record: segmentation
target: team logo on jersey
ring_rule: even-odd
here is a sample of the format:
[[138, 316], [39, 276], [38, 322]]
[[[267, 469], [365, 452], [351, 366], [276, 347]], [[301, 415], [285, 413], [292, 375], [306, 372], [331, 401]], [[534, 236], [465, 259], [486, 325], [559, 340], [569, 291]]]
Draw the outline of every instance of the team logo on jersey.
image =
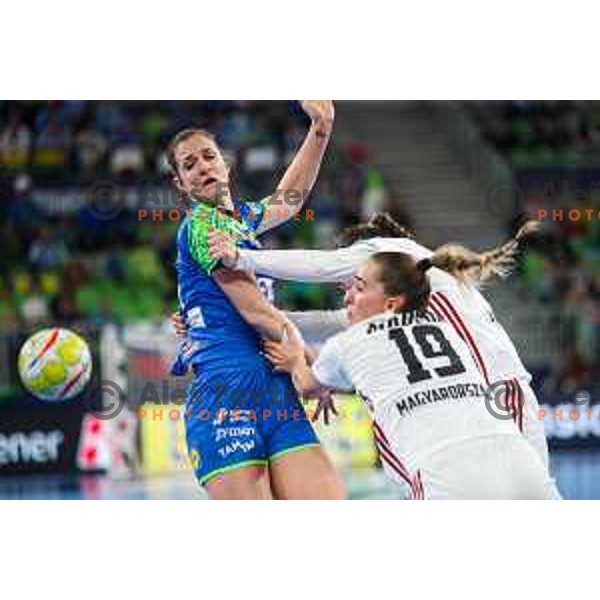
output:
[[190, 451], [189, 456], [190, 462], [194, 471], [196, 471], [200, 468], [201, 464], [201, 459], [200, 454], [197, 450], [194, 450]]

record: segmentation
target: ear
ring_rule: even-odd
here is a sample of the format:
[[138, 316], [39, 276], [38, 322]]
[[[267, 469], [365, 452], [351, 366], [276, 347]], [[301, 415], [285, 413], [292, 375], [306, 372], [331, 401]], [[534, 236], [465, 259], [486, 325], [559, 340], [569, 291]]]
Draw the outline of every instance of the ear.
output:
[[385, 308], [386, 312], [393, 312], [395, 313], [402, 312], [406, 304], [406, 298], [403, 294], [399, 296], [393, 296], [386, 298], [385, 303]]
[[176, 173], [172, 178], [172, 181], [174, 185], [178, 190], [183, 191], [179, 177]]

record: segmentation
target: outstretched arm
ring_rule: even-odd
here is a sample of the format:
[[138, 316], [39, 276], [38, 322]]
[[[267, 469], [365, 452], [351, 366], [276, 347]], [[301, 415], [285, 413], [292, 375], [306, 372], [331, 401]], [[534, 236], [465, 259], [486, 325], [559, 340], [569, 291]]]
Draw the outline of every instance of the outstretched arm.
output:
[[238, 249], [230, 238], [220, 232], [214, 231], [209, 234], [209, 250], [211, 258], [221, 261], [224, 266], [249, 273], [258, 273], [278, 279], [308, 282], [339, 282], [348, 280], [354, 275], [359, 265], [375, 251], [368, 242], [361, 242], [349, 247], [335, 250], [246, 250]]
[[284, 223], [293, 217], [294, 213], [300, 210], [313, 187], [320, 169], [321, 163], [330, 138], [334, 119], [334, 109], [333, 102], [328, 100], [306, 100], [301, 102], [303, 109], [311, 119], [311, 126], [301, 147], [278, 184], [275, 192], [268, 198], [263, 201], [266, 211], [262, 221], [257, 230], [257, 235]]
[[344, 309], [338, 310], [325, 310], [285, 312], [286, 317], [298, 328], [307, 345], [312, 346], [320, 346], [324, 344], [327, 339], [346, 329], [350, 324]]

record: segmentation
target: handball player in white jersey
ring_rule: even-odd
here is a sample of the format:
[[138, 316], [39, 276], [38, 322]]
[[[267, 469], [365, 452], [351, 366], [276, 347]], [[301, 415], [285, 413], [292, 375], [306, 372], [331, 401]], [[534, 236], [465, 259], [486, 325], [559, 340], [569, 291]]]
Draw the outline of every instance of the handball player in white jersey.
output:
[[[530, 384], [531, 376], [524, 366], [513, 343], [500, 323], [496, 321], [492, 308], [477, 288], [477, 284], [496, 274], [506, 275], [519, 241], [536, 225], [530, 222], [524, 226], [514, 238], [500, 248], [479, 254], [458, 245], [442, 246], [446, 260], [444, 269], [434, 268], [429, 273], [431, 288], [430, 309], [447, 320], [466, 344], [487, 386], [504, 386], [503, 403], [509, 406], [517, 425], [538, 454], [549, 473], [548, 449], [542, 421], [539, 417], [539, 404]], [[418, 260], [432, 257], [433, 251], [415, 242], [409, 232], [386, 214], [376, 214], [367, 222], [344, 230], [339, 240], [341, 247], [336, 250], [236, 250], [227, 238], [216, 234], [211, 234], [211, 253], [232, 268], [267, 275], [278, 279], [308, 282], [349, 282], [363, 260], [378, 252], [400, 252], [408, 254]], [[312, 313], [290, 313], [290, 317], [302, 330], [305, 339], [319, 345], [329, 336], [342, 330], [348, 325], [344, 311], [316, 311]], [[551, 483], [555, 497], [560, 498], [559, 490]]]
[[277, 369], [289, 372], [299, 393], [309, 395], [320, 392], [323, 387], [346, 390], [355, 389], [368, 405], [374, 420], [375, 438], [386, 473], [398, 483], [408, 485], [413, 499], [550, 499], [546, 470], [537, 454], [524, 438], [513, 420], [500, 419], [490, 413], [485, 402], [487, 385], [467, 345], [448, 320], [429, 307], [430, 285], [426, 272], [436, 263], [436, 255], [418, 262], [409, 255], [396, 252], [383, 252], [374, 255], [361, 265], [345, 295], [345, 302], [350, 328], [328, 339], [312, 366], [308, 365], [303, 343], [291, 330], [282, 342], [265, 342], [265, 352]]

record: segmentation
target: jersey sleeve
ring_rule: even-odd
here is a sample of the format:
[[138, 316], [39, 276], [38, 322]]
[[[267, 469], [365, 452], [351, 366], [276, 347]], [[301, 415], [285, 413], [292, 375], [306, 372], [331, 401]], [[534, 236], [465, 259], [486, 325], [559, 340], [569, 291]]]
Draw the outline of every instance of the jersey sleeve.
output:
[[240, 258], [237, 267], [247, 272], [265, 275], [278, 279], [305, 282], [341, 282], [350, 279], [355, 273], [360, 264], [374, 252], [368, 244], [356, 244], [350, 247], [333, 250], [240, 250]]
[[200, 205], [194, 209], [190, 217], [188, 228], [188, 245], [191, 256], [196, 262], [207, 274], [211, 274], [220, 260], [211, 258], [209, 251], [208, 240], [208, 235], [211, 229], [216, 229], [221, 230], [237, 239], [239, 232], [239, 225], [235, 219], [214, 207], [206, 205]]
[[421, 245], [409, 238], [373, 238], [367, 242], [372, 249], [373, 253], [378, 252], [401, 252], [409, 255], [418, 260], [431, 257], [433, 253], [431, 249]]
[[300, 331], [306, 343], [311, 346], [322, 346], [326, 340], [346, 329], [350, 326], [345, 309], [335, 310], [288, 312], [285, 313], [290, 320]]
[[312, 372], [315, 377], [322, 385], [336, 389], [345, 390], [351, 390], [353, 386], [343, 367], [343, 358], [342, 354], [343, 348], [341, 342], [341, 336], [337, 335], [326, 342], [319, 354], [317, 359], [312, 366]]
[[250, 230], [255, 234], [263, 221], [265, 213], [266, 204], [268, 198], [263, 199], [263, 200], [255, 202], [246, 202], [240, 205], [238, 209], [241, 217], [246, 223]]

